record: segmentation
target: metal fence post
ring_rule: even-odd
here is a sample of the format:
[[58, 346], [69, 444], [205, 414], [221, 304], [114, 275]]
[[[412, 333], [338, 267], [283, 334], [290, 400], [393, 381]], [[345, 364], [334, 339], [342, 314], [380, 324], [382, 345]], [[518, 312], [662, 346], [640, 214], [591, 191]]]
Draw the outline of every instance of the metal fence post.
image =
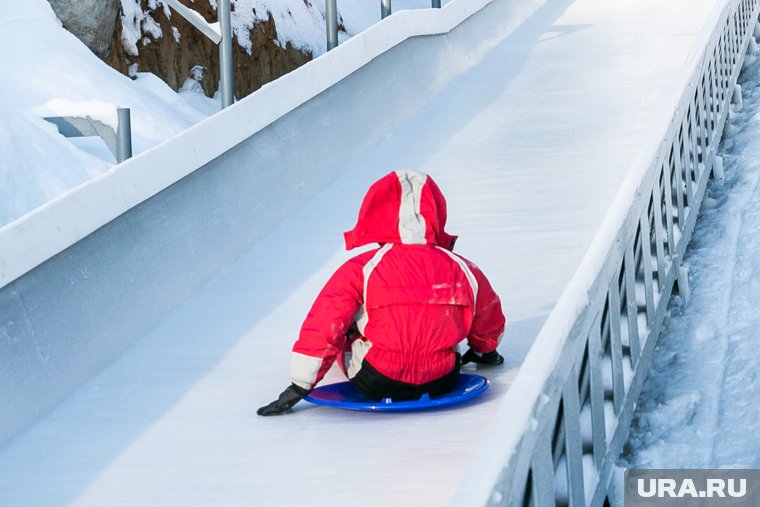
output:
[[327, 51], [334, 49], [338, 44], [337, 0], [325, 0], [326, 31], [327, 41]]
[[441, 0], [432, 0], [432, 8], [441, 8]]
[[219, 46], [220, 68], [219, 90], [221, 97], [221, 107], [226, 108], [234, 103], [234, 82], [232, 48], [232, 41], [231, 12], [230, 0], [218, 0], [217, 9], [221, 34], [216, 32], [198, 13], [176, 0], [161, 0], [207, 37], [215, 44]]
[[232, 34], [230, 6], [230, 0], [221, 0], [218, 4], [218, 13], [222, 38], [219, 45], [220, 63], [220, 76], [221, 102], [222, 108], [226, 108], [234, 103], [234, 80], [232, 54]]
[[391, 0], [381, 0], [381, 19], [385, 18], [391, 14]]
[[117, 163], [120, 163], [132, 157], [131, 117], [129, 108], [117, 108], [118, 124], [116, 135], [116, 147]]

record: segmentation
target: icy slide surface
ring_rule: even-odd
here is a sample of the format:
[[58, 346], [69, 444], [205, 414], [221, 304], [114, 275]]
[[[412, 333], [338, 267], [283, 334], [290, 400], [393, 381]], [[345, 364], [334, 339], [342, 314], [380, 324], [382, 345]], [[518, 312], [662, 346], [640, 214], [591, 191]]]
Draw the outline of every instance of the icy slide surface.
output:
[[[49, 415], [0, 451], [0, 506], [104, 505], [219, 506], [328, 506], [446, 505], [452, 497], [525, 353], [589, 244], [632, 161], [648, 138], [648, 126], [666, 109], [675, 107], [679, 69], [723, 0], [675, 0], [664, 5], [655, 1], [551, 0], [510, 36], [502, 41], [392, 135], [354, 161], [343, 175], [208, 284], [115, 362]], [[333, 270], [349, 256], [342, 250], [341, 233], [352, 226], [363, 193], [371, 182], [393, 169], [418, 169], [432, 174], [449, 199], [450, 231], [461, 236], [457, 250], [480, 265], [501, 295], [509, 323], [501, 350], [508, 360], [502, 369], [484, 371], [494, 385], [482, 399], [467, 408], [410, 415], [351, 413], [305, 405], [283, 418], [258, 418], [254, 409], [272, 399], [288, 383], [289, 350], [311, 301]]]

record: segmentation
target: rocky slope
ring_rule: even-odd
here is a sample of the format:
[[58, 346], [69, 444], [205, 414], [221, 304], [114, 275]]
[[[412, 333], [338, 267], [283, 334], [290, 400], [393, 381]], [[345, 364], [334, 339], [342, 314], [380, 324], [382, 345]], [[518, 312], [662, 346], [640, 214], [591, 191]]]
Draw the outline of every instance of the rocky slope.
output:
[[[137, 72], [152, 72], [176, 90], [188, 85], [202, 88], [206, 95], [213, 96], [218, 87], [219, 75], [219, 58], [218, 47], [178, 14], [172, 11], [159, 0], [48, 0], [65, 27], [80, 38], [96, 54], [114, 68], [127, 75]], [[236, 98], [242, 98], [266, 83], [311, 60], [317, 50], [307, 45], [298, 47], [278, 33], [278, 24], [293, 23], [293, 17], [305, 15], [321, 20], [323, 14], [309, 1], [272, 3], [273, 8], [285, 8], [284, 13], [277, 12], [279, 23], [262, 0], [233, 0], [233, 54]], [[185, 5], [199, 13], [210, 23], [217, 22], [216, 0], [179, 0]]]
[[65, 28], [79, 38], [97, 55], [101, 58], [105, 58], [110, 51], [120, 5], [119, 0], [48, 0], [53, 9]]

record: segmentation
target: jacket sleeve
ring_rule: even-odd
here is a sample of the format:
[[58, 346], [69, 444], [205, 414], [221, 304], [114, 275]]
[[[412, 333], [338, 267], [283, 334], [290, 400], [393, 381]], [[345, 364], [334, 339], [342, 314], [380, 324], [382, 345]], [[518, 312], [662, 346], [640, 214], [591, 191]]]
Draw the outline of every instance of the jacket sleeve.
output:
[[346, 339], [346, 334], [358, 310], [363, 302], [363, 254], [348, 261], [337, 270], [328, 281], [315, 300], [302, 325], [299, 336], [293, 347], [291, 357], [291, 375], [293, 383], [303, 388], [310, 390], [322, 379], [334, 361], [343, 350]]
[[473, 321], [467, 338], [468, 344], [476, 353], [488, 353], [496, 350], [502, 338], [506, 322], [502, 309], [500, 300], [488, 280], [479, 268], [469, 261], [465, 261], [473, 274], [478, 285]]

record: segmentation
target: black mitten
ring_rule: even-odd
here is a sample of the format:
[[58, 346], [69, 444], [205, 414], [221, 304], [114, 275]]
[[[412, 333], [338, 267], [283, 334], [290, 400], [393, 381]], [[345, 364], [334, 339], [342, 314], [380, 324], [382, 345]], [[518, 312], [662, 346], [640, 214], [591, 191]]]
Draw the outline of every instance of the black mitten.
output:
[[495, 350], [491, 352], [482, 354], [475, 352], [470, 348], [462, 357], [462, 364], [466, 364], [471, 362], [484, 365], [500, 365], [504, 362], [504, 358]]
[[301, 387], [294, 384], [292, 384], [279, 395], [278, 399], [257, 410], [257, 414], [261, 416], [279, 415], [288, 411], [297, 403], [310, 393], [309, 391]]

